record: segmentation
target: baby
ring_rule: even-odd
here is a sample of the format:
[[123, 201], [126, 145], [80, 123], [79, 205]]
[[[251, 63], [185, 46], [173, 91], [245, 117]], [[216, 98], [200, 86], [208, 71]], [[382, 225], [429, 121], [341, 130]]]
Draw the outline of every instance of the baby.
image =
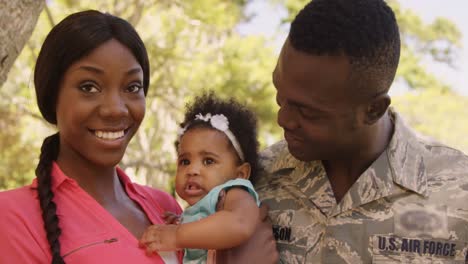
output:
[[207, 249], [225, 249], [238, 246], [247, 241], [254, 232], [259, 216], [259, 198], [248, 178], [257, 172], [258, 144], [256, 137], [256, 119], [253, 113], [233, 100], [225, 101], [215, 97], [213, 93], [208, 93], [195, 98], [193, 104], [188, 106], [176, 145], [178, 155], [176, 181], [176, 193], [190, 205], [180, 218], [171, 214], [166, 214], [166, 221], [170, 225], [154, 225], [148, 228], [139, 244], [146, 246], [148, 252], [184, 249], [184, 263], [207, 263]]

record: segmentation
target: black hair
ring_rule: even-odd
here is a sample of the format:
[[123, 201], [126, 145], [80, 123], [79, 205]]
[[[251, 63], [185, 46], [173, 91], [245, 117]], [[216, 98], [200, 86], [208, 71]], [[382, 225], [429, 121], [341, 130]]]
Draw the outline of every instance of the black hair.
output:
[[[257, 120], [253, 112], [243, 105], [238, 102], [233, 98], [225, 100], [215, 96], [214, 92], [202, 92], [200, 95], [196, 96], [191, 104], [187, 104], [184, 120], [180, 125], [181, 128], [186, 128], [185, 132], [194, 128], [198, 128], [202, 127], [206, 128], [215, 129], [206, 122], [199, 120], [195, 120], [195, 115], [200, 114], [205, 115], [209, 113], [212, 115], [222, 114], [228, 119], [229, 125], [229, 129], [235, 136], [239, 144], [244, 155], [245, 162], [249, 163], [251, 167], [251, 171], [250, 180], [253, 182], [258, 172], [258, 149], [259, 145], [257, 139]], [[178, 146], [179, 141], [176, 141], [176, 149]], [[230, 146], [234, 148], [230, 141]]]
[[120, 18], [93, 10], [75, 13], [70, 15], [63, 20], [52, 29], [46, 38], [38, 57], [35, 68], [34, 77], [34, 81], [39, 109], [46, 120], [52, 124], [56, 124], [56, 102], [59, 91], [59, 85], [65, 72], [71, 64], [83, 57], [102, 44], [112, 39], [116, 40], [130, 50], [142, 68], [143, 72], [143, 85], [145, 96], [149, 86], [149, 62], [147, 52], [143, 42], [133, 27], [126, 21]]
[[[34, 75], [34, 81], [38, 106], [43, 117], [51, 124], [57, 124], [56, 109], [60, 83], [65, 72], [73, 63], [85, 56], [102, 44], [112, 39], [116, 40], [130, 50], [142, 68], [143, 72], [143, 87], [146, 96], [149, 85], [149, 64], [147, 52], [143, 42], [133, 27], [126, 21], [120, 18], [93, 10], [88, 10], [69, 15], [54, 27], [47, 36], [43, 44], [36, 63]], [[46, 138], [42, 144], [39, 162], [35, 171], [38, 183], [37, 189], [45, 228], [52, 256], [52, 264], [64, 263], [60, 250], [59, 238], [61, 231], [56, 211], [56, 205], [53, 199], [54, 195], [51, 186], [51, 170], [53, 161], [57, 159], [60, 145], [59, 135], [58, 133]]]
[[391, 8], [382, 0], [313, 0], [300, 11], [292, 22], [289, 37], [292, 47], [300, 51], [313, 55], [344, 55], [348, 57], [351, 65], [351, 79], [355, 81], [358, 94], [371, 95], [387, 92], [394, 79], [400, 56], [400, 40], [399, 31], [395, 16]]

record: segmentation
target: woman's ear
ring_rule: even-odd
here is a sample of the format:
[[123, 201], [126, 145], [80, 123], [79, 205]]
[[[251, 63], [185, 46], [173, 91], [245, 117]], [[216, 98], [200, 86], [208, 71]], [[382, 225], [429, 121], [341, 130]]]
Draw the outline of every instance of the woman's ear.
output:
[[251, 172], [251, 167], [249, 163], [248, 162], [244, 162], [243, 164], [237, 167], [237, 178], [248, 179], [249, 179]]
[[378, 121], [385, 113], [387, 110], [391, 102], [390, 96], [389, 95], [385, 93], [386, 94], [381, 94], [374, 98], [372, 100], [368, 105], [366, 110], [365, 121], [366, 124], [371, 125]]

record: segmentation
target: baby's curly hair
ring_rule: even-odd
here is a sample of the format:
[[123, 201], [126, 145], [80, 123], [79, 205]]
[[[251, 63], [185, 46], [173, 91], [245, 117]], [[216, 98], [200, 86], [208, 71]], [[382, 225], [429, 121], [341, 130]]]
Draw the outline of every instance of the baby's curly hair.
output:
[[[180, 125], [181, 129], [186, 127], [186, 131], [198, 127], [204, 127], [214, 129], [209, 123], [199, 120], [195, 120], [195, 115], [200, 114], [205, 115], [211, 112], [211, 115], [222, 114], [229, 120], [229, 129], [235, 136], [241, 148], [245, 158], [245, 162], [249, 163], [251, 167], [251, 172], [250, 179], [254, 179], [258, 171], [258, 151], [259, 145], [257, 139], [257, 120], [253, 112], [243, 105], [233, 99], [224, 100], [216, 96], [213, 91], [206, 91], [195, 97], [192, 103], [187, 104], [184, 120]], [[175, 142], [176, 150], [178, 147], [178, 141]], [[232, 143], [228, 140], [232, 147]]]

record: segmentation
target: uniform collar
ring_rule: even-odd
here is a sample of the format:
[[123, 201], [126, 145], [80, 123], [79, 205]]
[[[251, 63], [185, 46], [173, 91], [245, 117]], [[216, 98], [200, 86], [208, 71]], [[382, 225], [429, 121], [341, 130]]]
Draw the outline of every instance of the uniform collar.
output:
[[273, 145], [267, 149], [262, 153], [261, 162], [264, 168], [267, 172], [271, 174], [284, 169], [294, 169], [298, 167], [307, 163], [299, 160], [290, 154], [287, 147], [287, 143], [285, 140], [281, 140]]
[[395, 183], [407, 189], [417, 193], [423, 196], [427, 196], [428, 191], [427, 184], [427, 174], [424, 160], [424, 156], [428, 155], [429, 151], [424, 146], [420, 139], [421, 137], [415, 133], [393, 109], [390, 109], [390, 114], [392, 115], [395, 125], [394, 133], [392, 138], [386, 151], [392, 174], [392, 178]]
[[357, 180], [336, 207], [332, 210], [331, 215], [336, 215], [352, 208], [356, 208], [360, 206], [387, 196], [401, 194], [410, 191], [418, 194], [427, 198], [427, 176], [423, 157], [427, 151], [419, 140], [419, 138], [393, 109], [389, 109], [389, 114], [394, 124], [394, 132], [387, 148]]
[[[394, 123], [394, 133], [387, 148], [359, 178], [340, 202], [336, 204], [331, 187], [321, 161], [303, 162], [296, 159], [288, 152], [287, 144], [284, 140], [277, 143], [264, 152], [262, 163], [269, 174], [273, 174], [284, 169], [294, 169], [289, 175], [293, 182], [298, 183], [305, 178], [315, 178], [314, 183], [322, 186], [315, 186], [313, 191], [305, 194], [327, 215], [334, 215], [347, 210], [393, 194], [400, 193], [409, 190], [423, 196], [427, 196], [427, 177], [423, 157], [427, 152], [418, 137], [391, 107], [388, 112]], [[314, 193], [318, 191], [326, 193]]]
[[[420, 137], [411, 130], [398, 113], [397, 113], [390, 107], [389, 113], [394, 123], [394, 133], [387, 148], [376, 161], [381, 160], [379, 162], [388, 163], [391, 169], [391, 178], [387, 179], [405, 188], [424, 196], [427, 195], [427, 178], [423, 156], [429, 152], [420, 141]], [[317, 165], [317, 162], [303, 162], [295, 158], [289, 153], [286, 142], [283, 140], [272, 146], [266, 158], [270, 155], [270, 162], [265, 166], [269, 173], [273, 173], [282, 169], [313, 166]], [[370, 171], [366, 170], [360, 178]], [[376, 165], [375, 161], [370, 168]]]

